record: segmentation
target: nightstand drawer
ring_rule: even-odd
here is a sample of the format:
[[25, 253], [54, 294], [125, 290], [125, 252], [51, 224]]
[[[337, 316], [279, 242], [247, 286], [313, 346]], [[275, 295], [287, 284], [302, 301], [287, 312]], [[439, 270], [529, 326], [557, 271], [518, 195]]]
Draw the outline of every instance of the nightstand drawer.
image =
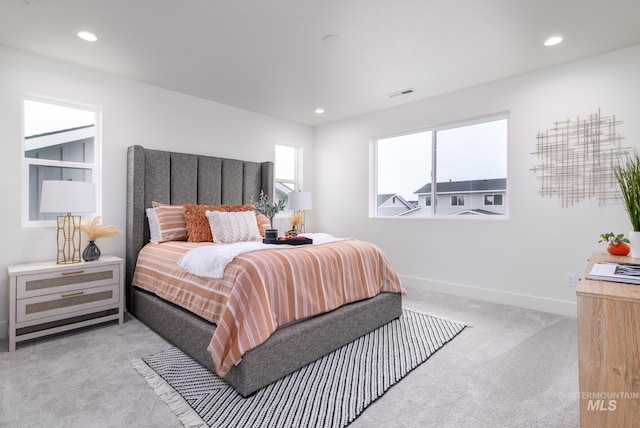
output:
[[51, 272], [23, 275], [17, 277], [17, 298], [20, 299], [58, 293], [63, 293], [74, 290], [107, 285], [119, 282], [119, 264], [112, 265], [88, 267], [84, 265], [61, 270], [58, 272]]
[[70, 291], [27, 298], [17, 300], [16, 305], [16, 319], [18, 323], [40, 319], [53, 316], [57, 316], [99, 307], [107, 305], [118, 305], [120, 301], [119, 283], [115, 283], [105, 286], [85, 288], [80, 290]]

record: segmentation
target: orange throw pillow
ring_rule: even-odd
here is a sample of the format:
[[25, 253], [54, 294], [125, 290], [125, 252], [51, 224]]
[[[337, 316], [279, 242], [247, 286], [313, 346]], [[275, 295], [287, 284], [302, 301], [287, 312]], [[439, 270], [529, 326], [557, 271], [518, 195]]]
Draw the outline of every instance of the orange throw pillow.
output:
[[253, 205], [226, 205], [212, 206], [206, 205], [184, 204], [184, 216], [186, 224], [187, 236], [188, 242], [213, 242], [213, 238], [209, 221], [204, 213], [207, 211], [232, 212], [253, 211]]
[[215, 206], [201, 205], [185, 204], [184, 209], [184, 214], [187, 232], [188, 242], [213, 242], [213, 240], [210, 227], [209, 222], [205, 214], [206, 210], [213, 211], [227, 211], [226, 206]]

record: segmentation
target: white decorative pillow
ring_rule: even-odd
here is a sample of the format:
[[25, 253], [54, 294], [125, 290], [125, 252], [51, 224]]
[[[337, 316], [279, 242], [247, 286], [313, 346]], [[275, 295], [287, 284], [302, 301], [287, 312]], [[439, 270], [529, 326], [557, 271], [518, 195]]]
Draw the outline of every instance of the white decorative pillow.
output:
[[230, 212], [208, 211], [204, 212], [209, 221], [210, 226], [214, 243], [226, 243], [261, 240], [261, 236], [257, 224], [255, 213], [251, 211], [235, 212]]
[[159, 228], [158, 219], [154, 208], [146, 208], [146, 213], [148, 220], [150, 235], [150, 242], [154, 243], [158, 243], [161, 239], [160, 226]]

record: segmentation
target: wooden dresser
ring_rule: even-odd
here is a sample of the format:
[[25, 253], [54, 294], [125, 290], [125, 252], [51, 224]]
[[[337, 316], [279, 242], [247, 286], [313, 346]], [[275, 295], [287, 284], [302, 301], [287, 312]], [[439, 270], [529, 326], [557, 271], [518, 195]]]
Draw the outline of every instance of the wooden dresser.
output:
[[601, 261], [631, 262], [640, 264], [640, 260], [628, 257], [611, 256], [603, 252], [596, 252], [592, 256], [577, 289], [580, 404], [580, 420], [582, 428], [601, 427], [605, 428], [620, 427], [640, 427], [640, 285], [637, 285], [585, 279], [594, 264]]

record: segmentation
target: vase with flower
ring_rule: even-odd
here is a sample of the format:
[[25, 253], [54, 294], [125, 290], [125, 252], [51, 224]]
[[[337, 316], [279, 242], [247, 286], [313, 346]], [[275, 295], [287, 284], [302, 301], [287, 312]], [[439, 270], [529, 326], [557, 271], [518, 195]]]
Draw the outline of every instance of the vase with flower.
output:
[[286, 232], [286, 236], [294, 237], [298, 235], [301, 231], [302, 219], [302, 214], [300, 211], [296, 211], [289, 217], [289, 221], [291, 225], [291, 229]]
[[628, 255], [631, 250], [630, 246], [626, 245], [631, 241], [623, 236], [625, 234], [619, 234], [617, 235], [611, 232], [612, 233], [605, 233], [600, 235], [600, 242], [607, 242], [607, 250], [609, 254], [613, 255], [624, 256]]
[[85, 248], [82, 254], [83, 260], [86, 262], [95, 261], [99, 259], [101, 252], [95, 241], [100, 238], [110, 237], [118, 234], [119, 232], [114, 226], [105, 226], [101, 225], [101, 217], [98, 216], [82, 225], [81, 228], [85, 235], [88, 242], [88, 244]]

